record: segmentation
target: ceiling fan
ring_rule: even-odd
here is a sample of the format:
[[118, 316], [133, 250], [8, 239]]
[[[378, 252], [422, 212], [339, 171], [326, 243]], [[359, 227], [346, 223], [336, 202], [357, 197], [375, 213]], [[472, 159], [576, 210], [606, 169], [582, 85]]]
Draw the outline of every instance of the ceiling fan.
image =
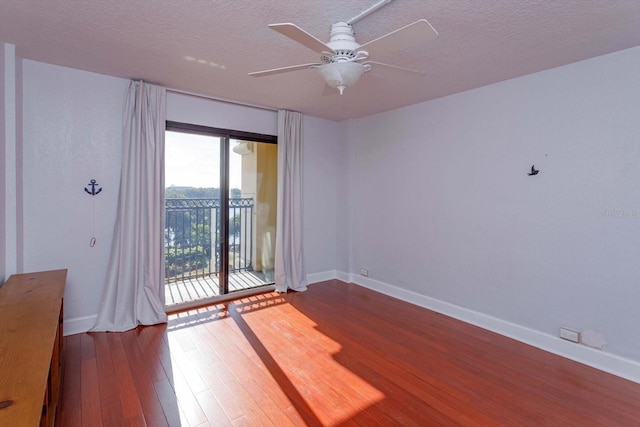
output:
[[352, 24], [391, 2], [393, 0], [382, 0], [348, 21], [335, 23], [331, 26], [330, 39], [326, 44], [292, 23], [269, 24], [270, 28], [320, 54], [320, 62], [296, 65], [249, 73], [252, 77], [260, 77], [306, 69], [318, 69], [328, 86], [338, 89], [341, 96], [345, 88], [354, 85], [364, 73], [375, 67], [385, 68], [398, 72], [407, 73], [424, 76], [422, 72], [370, 60], [386, 53], [407, 48], [414, 44], [431, 40], [438, 36], [437, 32], [425, 18], [361, 45], [356, 40]]

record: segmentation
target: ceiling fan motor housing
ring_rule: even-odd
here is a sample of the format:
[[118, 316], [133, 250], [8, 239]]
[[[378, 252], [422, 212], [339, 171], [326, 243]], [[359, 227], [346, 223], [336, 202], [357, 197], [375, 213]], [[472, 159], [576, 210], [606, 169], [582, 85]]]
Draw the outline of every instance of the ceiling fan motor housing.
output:
[[331, 28], [330, 39], [327, 45], [335, 51], [335, 54], [331, 56], [331, 62], [352, 61], [356, 56], [356, 50], [361, 46], [356, 41], [354, 32], [352, 26], [344, 22], [340, 22], [333, 24]]

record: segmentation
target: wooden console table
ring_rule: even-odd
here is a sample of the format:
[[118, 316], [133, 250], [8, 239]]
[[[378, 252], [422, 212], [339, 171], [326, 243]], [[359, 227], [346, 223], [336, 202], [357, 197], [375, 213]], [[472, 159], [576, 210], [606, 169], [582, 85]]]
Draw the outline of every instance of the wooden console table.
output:
[[55, 422], [55, 413], [60, 392], [63, 343], [63, 296], [67, 270], [55, 270], [42, 272], [12, 275], [0, 289], [0, 426], [53, 426]]

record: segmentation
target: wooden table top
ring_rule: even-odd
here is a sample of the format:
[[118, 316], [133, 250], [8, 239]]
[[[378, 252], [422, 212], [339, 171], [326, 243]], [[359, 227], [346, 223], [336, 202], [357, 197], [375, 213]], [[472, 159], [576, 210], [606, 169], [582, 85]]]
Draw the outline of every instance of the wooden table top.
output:
[[27, 301], [46, 299], [62, 299], [66, 280], [67, 269], [17, 274], [11, 276], [4, 285], [0, 287], [0, 307], [8, 305], [18, 304]]
[[60, 314], [66, 274], [66, 270], [14, 275], [0, 288], [0, 426], [39, 426], [51, 359], [59, 323], [58, 319]]

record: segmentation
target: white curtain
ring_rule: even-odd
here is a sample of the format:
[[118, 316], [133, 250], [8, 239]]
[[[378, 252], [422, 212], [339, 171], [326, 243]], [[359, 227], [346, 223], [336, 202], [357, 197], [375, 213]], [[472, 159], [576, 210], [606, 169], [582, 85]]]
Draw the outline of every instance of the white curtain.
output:
[[288, 288], [297, 291], [305, 291], [307, 287], [306, 273], [304, 268], [302, 213], [303, 202], [302, 197], [302, 117], [300, 113], [281, 110], [278, 114], [278, 183], [277, 206], [277, 223], [275, 265], [275, 278], [276, 292], [286, 292]]
[[125, 101], [124, 116], [122, 166], [117, 216], [107, 276], [100, 309], [93, 331], [125, 331], [139, 326], [166, 322], [167, 318], [163, 308], [164, 272], [163, 256], [164, 224], [164, 158], [165, 110], [165, 89], [160, 87], [139, 81], [131, 81]]

